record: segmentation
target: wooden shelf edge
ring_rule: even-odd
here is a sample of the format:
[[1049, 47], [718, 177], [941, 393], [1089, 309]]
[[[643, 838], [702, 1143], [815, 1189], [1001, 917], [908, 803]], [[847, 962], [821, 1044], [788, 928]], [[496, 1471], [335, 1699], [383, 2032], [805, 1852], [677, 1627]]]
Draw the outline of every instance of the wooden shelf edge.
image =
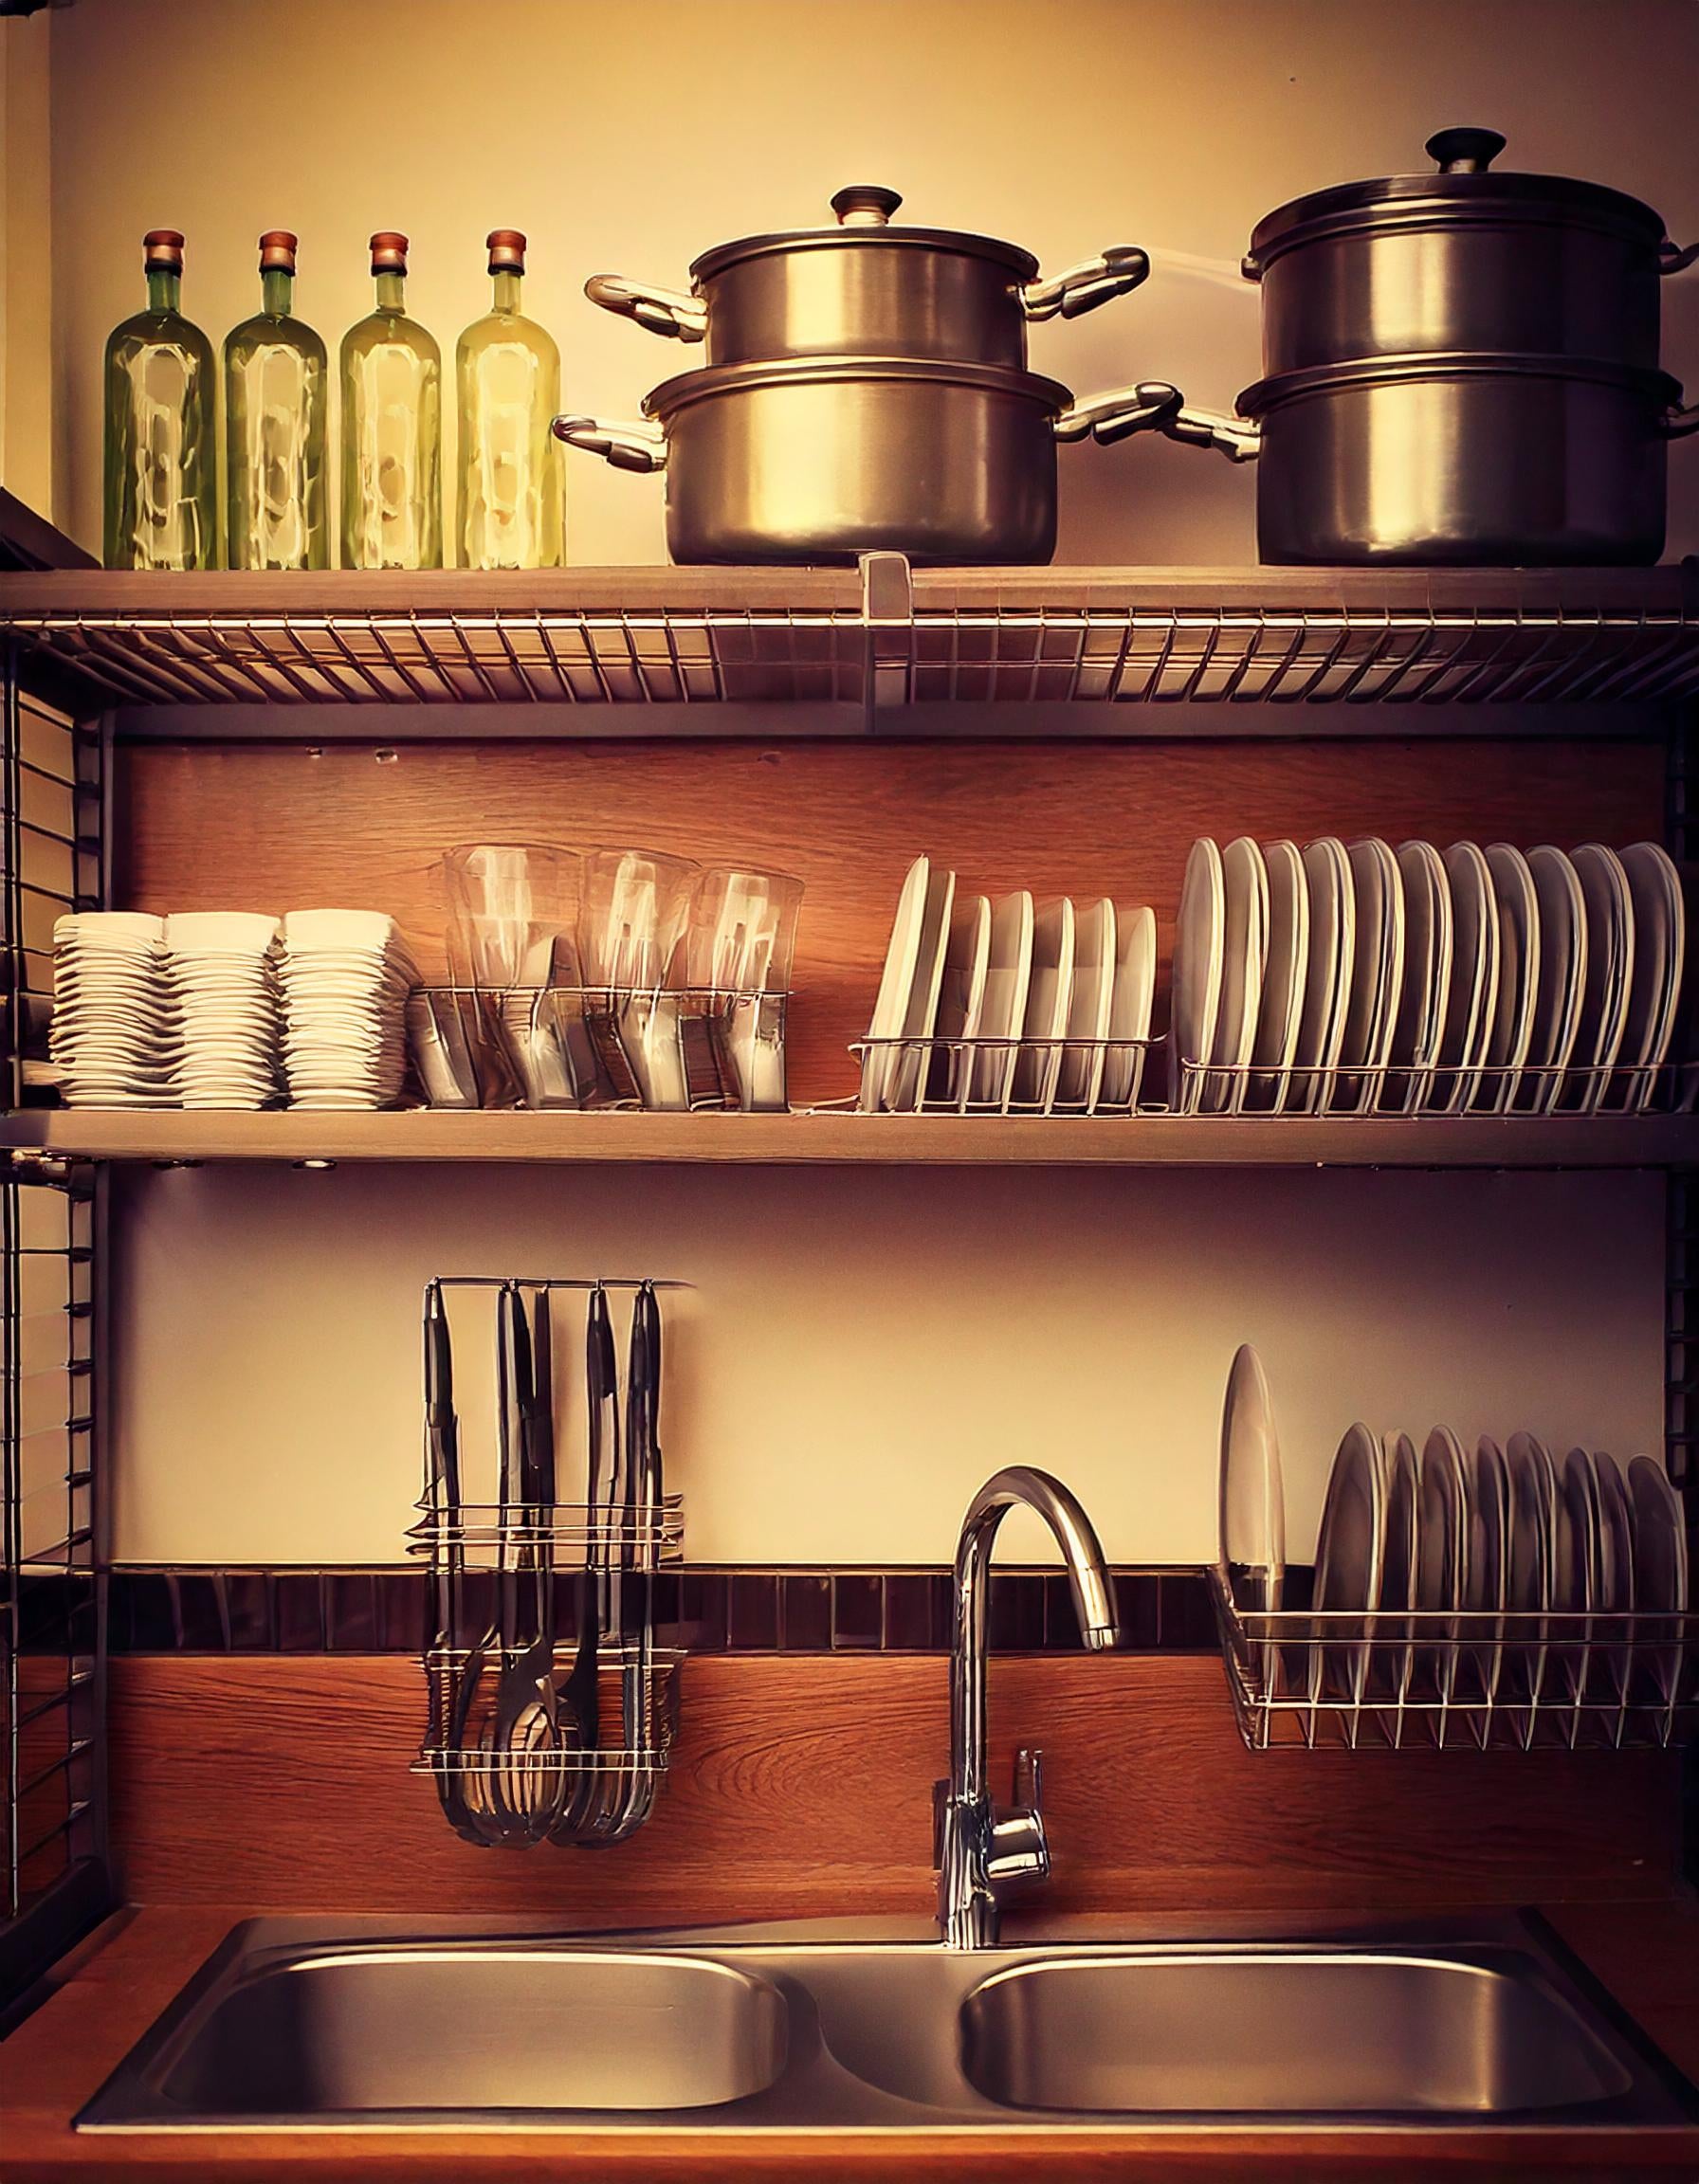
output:
[[1430, 1121], [1387, 1118], [1091, 1118], [879, 1116], [820, 1111], [765, 1115], [539, 1112], [133, 1112], [87, 1110], [24, 1112], [0, 1119], [0, 1148], [100, 1160], [172, 1163], [247, 1161], [375, 1161], [380, 1162], [813, 1164], [1489, 1169], [1657, 1169], [1699, 1165], [1699, 1116], [1654, 1116], [1593, 1119], [1469, 1118]]

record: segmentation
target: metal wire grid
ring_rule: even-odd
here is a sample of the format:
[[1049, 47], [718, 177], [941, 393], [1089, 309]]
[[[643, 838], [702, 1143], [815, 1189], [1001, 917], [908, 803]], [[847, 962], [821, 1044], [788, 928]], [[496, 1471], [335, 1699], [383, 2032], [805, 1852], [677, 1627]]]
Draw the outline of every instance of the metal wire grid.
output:
[[861, 617], [852, 611], [754, 609], [560, 612], [500, 610], [353, 614], [44, 614], [9, 617], [12, 636], [69, 662], [115, 704], [567, 702], [594, 704], [748, 701], [860, 702], [865, 683], [866, 638]]
[[1005, 702], [1518, 704], [1665, 701], [1699, 693], [1699, 624], [1687, 613], [1525, 608], [1477, 610], [1089, 607], [916, 607], [904, 615], [862, 610], [701, 609], [257, 613], [14, 613], [4, 620], [14, 640], [69, 663], [112, 704], [564, 702], [593, 704], [763, 701], [859, 703], [872, 717], [908, 704]]

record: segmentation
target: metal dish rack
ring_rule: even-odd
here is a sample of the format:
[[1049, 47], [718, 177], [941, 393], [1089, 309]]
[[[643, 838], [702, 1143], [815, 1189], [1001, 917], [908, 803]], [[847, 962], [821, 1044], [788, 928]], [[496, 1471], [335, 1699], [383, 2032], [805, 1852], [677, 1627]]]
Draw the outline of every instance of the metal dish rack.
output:
[[[1138, 1039], [866, 1037], [849, 1046], [862, 1069], [863, 1092], [851, 1104], [863, 1112], [1004, 1116], [1241, 1115], [1409, 1118], [1433, 1122], [1479, 1115], [1573, 1119], [1692, 1111], [1699, 1095], [1699, 1063], [1537, 1065], [1221, 1065], [1182, 1058], [1175, 1069], [1170, 1033]], [[1069, 1055], [1084, 1061], [1085, 1087], [1071, 1097], [1063, 1081]], [[1128, 1084], [1124, 1095], [1104, 1088]]]
[[[466, 1108], [723, 1110], [782, 1113], [787, 1107], [785, 1040], [788, 992], [735, 992], [704, 988], [669, 988], [630, 992], [600, 988], [520, 986], [502, 992], [451, 983], [416, 988], [409, 1001], [409, 1032], [415, 1071], [428, 1105]], [[433, 1039], [445, 1062], [427, 1063], [420, 1046]]]
[[1216, 1568], [1208, 1573], [1232, 1702], [1243, 1739], [1253, 1751], [1284, 1746], [1488, 1748], [1668, 1747], [1699, 1728], [1699, 1612], [1318, 1611], [1303, 1606], [1264, 1612], [1237, 1603], [1229, 1574]]

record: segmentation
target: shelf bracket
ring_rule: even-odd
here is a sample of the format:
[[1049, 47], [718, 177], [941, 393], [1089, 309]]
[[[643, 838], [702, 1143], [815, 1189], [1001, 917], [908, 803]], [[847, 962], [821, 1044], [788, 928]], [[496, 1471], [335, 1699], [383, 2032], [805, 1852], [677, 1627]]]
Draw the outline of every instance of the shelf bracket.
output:
[[912, 573], [907, 557], [901, 553], [878, 551], [862, 555], [859, 563], [862, 581], [862, 618], [865, 646], [863, 704], [865, 726], [869, 733], [876, 729], [881, 717], [906, 706], [910, 702], [914, 648], [913, 595]]

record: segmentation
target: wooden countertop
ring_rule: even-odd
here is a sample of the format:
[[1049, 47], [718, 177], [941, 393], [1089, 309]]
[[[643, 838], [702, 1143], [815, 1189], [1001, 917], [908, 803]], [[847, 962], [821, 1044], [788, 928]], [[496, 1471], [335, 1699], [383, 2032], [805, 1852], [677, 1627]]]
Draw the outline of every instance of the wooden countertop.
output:
[[[238, 2179], [274, 2177], [295, 2184], [392, 2178], [440, 2184], [534, 2177], [686, 2184], [713, 2177], [776, 2179], [806, 2172], [810, 2183], [960, 2175], [987, 2184], [1014, 2178], [1185, 2178], [1192, 2184], [1251, 2176], [1275, 2184], [1327, 2180], [1408, 2184], [1434, 2178], [1563, 2177], [1565, 2184], [1625, 2184], [1634, 2177], [1692, 2179], [1699, 2172], [1699, 2127], [1617, 2133], [1584, 2141], [1572, 2133], [1521, 2134], [1511, 2146], [1489, 2132], [1222, 2130], [1185, 2137], [1124, 2131], [1003, 2139], [987, 2131], [914, 2138], [746, 2138], [717, 2132], [706, 2144], [632, 2135], [575, 2143], [564, 2133], [315, 2136], [77, 2137], [69, 2126], [74, 2116], [240, 1916], [231, 1908], [155, 1906], [115, 1920], [84, 1952], [64, 1985], [0, 2049], [6, 2093], [0, 2107], [0, 2171], [9, 2184], [133, 2173], [169, 2184], [238, 2184]], [[1699, 2079], [1699, 1902], [1686, 1896], [1663, 1901], [1555, 1906], [1545, 1913], [1552, 1925], [1674, 2064]], [[1212, 1915], [1212, 1930], [1230, 1933], [1232, 1922]]]

